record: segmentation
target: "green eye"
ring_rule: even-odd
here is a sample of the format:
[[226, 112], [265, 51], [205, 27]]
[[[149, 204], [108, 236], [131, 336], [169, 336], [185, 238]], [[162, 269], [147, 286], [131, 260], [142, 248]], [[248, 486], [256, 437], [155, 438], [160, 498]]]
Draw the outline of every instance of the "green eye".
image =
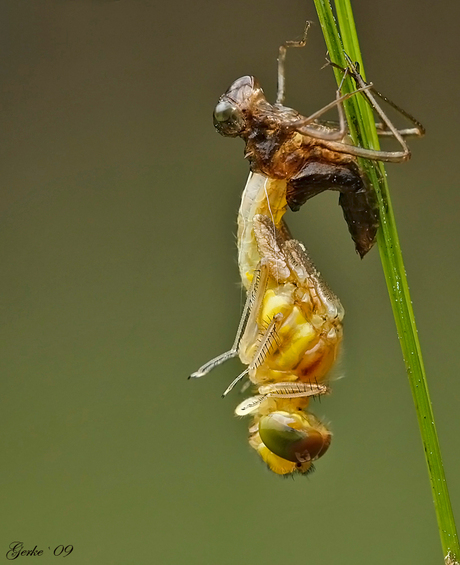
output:
[[223, 122], [227, 122], [234, 119], [239, 116], [238, 108], [237, 108], [229, 102], [224, 100], [218, 103], [214, 111], [214, 120], [219, 123]]
[[262, 417], [259, 423], [259, 433], [262, 440], [266, 447], [276, 455], [286, 460], [298, 463], [302, 463], [316, 459], [324, 454], [330, 442], [330, 436], [329, 432], [324, 431], [324, 433], [311, 426], [303, 415], [278, 411]]
[[224, 97], [223, 99], [218, 102], [213, 114], [213, 119], [214, 125], [218, 132], [224, 136], [235, 137], [242, 134], [245, 127], [245, 121], [241, 109], [236, 105]]

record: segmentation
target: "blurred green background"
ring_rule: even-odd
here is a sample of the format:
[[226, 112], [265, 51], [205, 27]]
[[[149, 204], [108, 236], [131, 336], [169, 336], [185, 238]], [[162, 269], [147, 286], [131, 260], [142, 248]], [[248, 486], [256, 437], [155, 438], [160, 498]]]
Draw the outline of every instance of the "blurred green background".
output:
[[[232, 411], [240, 399], [237, 391], [222, 401], [220, 394], [241, 368], [234, 360], [203, 380], [187, 383], [186, 376], [232, 343], [244, 297], [239, 286], [235, 247], [236, 213], [248, 170], [241, 141], [221, 138], [213, 130], [211, 114], [218, 97], [234, 79], [245, 74], [256, 74], [271, 101], [275, 95], [277, 47], [285, 40], [300, 37], [306, 19], [318, 21], [311, 1], [154, 2], [149, 0], [3, 0], [0, 6], [1, 44], [0, 244], [1, 358], [1, 474], [0, 561], [14, 540], [45, 551], [40, 563], [57, 563], [51, 551], [60, 544], [75, 546], [68, 563], [193, 565], [306, 563], [440, 564], [442, 557], [419, 432], [376, 248], [362, 263], [355, 253], [334, 193], [322, 195], [287, 218], [294, 235], [307, 244], [315, 261], [346, 308], [344, 351], [332, 395], [312, 410], [332, 424], [333, 445], [312, 476], [291, 481], [270, 474], [246, 443], [248, 421], [235, 419]], [[454, 508], [460, 519], [459, 372], [460, 182], [458, 176], [460, 3], [355, 0], [354, 7], [368, 77], [382, 91], [421, 120], [428, 132], [426, 139], [412, 141], [413, 159], [407, 164], [387, 167]], [[287, 103], [307, 115], [333, 99], [335, 86], [330, 69], [324, 69], [325, 44], [317, 22], [310, 30], [307, 48], [288, 53]]]

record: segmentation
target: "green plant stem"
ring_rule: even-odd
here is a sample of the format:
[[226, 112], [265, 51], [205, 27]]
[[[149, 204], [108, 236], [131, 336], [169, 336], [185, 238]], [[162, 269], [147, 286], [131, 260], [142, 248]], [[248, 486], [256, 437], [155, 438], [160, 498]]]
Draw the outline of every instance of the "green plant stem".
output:
[[[378, 197], [381, 227], [378, 234], [379, 251], [411, 389], [417, 414], [428, 470], [444, 556], [446, 563], [456, 563], [460, 554], [459, 541], [447, 486], [428, 388], [407, 279], [384, 167], [381, 162], [375, 163], [365, 160], [360, 160], [360, 164], [367, 174]], [[363, 65], [350, 0], [334, 0], [341, 34], [340, 38], [329, 0], [314, 0], [331, 60], [344, 68], [347, 66], [343, 52], [359, 63], [361, 75], [365, 78]], [[373, 149], [380, 149], [372, 111], [362, 96], [354, 96], [344, 103], [351, 136], [355, 145]], [[353, 85], [351, 80], [344, 85], [344, 93], [353, 90]], [[342, 80], [342, 72], [338, 69], [334, 69], [337, 82]]]

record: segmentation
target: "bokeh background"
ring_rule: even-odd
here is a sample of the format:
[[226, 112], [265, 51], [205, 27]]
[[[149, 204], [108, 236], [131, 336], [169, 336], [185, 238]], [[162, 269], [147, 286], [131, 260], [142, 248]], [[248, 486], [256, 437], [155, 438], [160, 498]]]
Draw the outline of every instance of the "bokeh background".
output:
[[[285, 481], [269, 473], [246, 443], [247, 421], [233, 418], [238, 392], [222, 400], [219, 395], [241, 368], [236, 360], [196, 383], [185, 380], [188, 374], [232, 343], [244, 297], [239, 286], [235, 247], [236, 213], [248, 169], [241, 140], [223, 139], [213, 131], [211, 114], [218, 97], [237, 76], [256, 74], [271, 100], [275, 95], [277, 47], [282, 41], [300, 37], [306, 19], [314, 20], [306, 48], [288, 53], [287, 103], [307, 115], [334, 98], [332, 70], [323, 69], [325, 48], [312, 1], [306, 1], [156, 2], [148, 0], [3, 0], [0, 6], [0, 92], [1, 140], [0, 147], [1, 459], [0, 561], [14, 540], [45, 551], [39, 562], [56, 563], [52, 550], [60, 544], [75, 546], [68, 563], [202, 565], [305, 563], [440, 564], [442, 556], [421, 443], [377, 249], [361, 262], [356, 256], [334, 193], [321, 195], [287, 220], [294, 234], [309, 246], [313, 258], [346, 308], [344, 351], [331, 396], [313, 409], [333, 427], [332, 447], [310, 477]], [[368, 77], [388, 96], [419, 118], [428, 129], [426, 139], [412, 141], [413, 159], [407, 164], [387, 167], [455, 513], [460, 519], [459, 370], [460, 182], [458, 176], [460, 4], [393, 0], [355, 1], [354, 6]]]

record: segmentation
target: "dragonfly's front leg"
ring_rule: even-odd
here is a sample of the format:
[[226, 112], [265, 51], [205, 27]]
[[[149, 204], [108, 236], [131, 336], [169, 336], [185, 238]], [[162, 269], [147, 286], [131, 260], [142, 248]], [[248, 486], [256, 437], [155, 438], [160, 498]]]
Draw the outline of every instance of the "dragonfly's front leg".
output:
[[[282, 322], [284, 317], [282, 313], [277, 313], [270, 321], [262, 334], [258, 337], [257, 346], [252, 361], [244, 371], [233, 380], [224, 392], [222, 396], [224, 397], [234, 388], [236, 384], [248, 374], [250, 374], [263, 364], [267, 354], [273, 347], [276, 343], [278, 329]], [[261, 298], [263, 299], [263, 294], [260, 294]]]
[[200, 378], [208, 373], [217, 366], [232, 358], [238, 356], [240, 343], [247, 327], [253, 325], [261, 306], [268, 278], [268, 269], [267, 262], [262, 260], [254, 272], [253, 280], [247, 294], [246, 300], [238, 327], [234, 342], [230, 350], [210, 360], [189, 376], [189, 378]]

